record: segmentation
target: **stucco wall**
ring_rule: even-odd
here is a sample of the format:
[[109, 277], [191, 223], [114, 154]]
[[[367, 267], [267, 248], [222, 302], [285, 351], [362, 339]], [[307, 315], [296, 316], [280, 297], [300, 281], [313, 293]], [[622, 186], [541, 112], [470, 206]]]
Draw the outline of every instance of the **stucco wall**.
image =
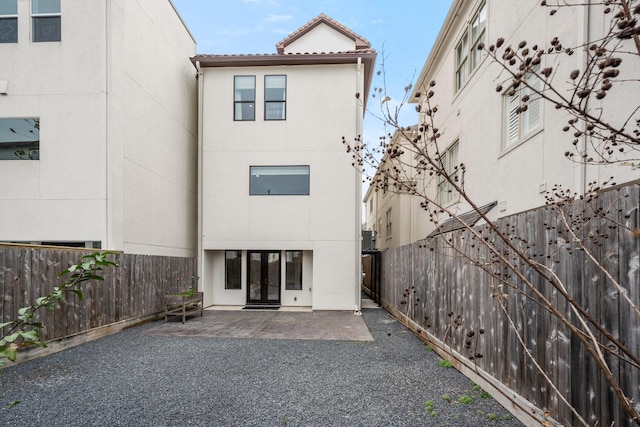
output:
[[3, 213], [0, 223], [0, 236], [2, 240], [25, 241], [63, 240], [90, 241], [102, 241], [105, 230], [106, 133], [105, 94], [105, 10], [103, 1], [61, 1], [62, 27], [61, 42], [32, 43], [30, 37], [30, 1], [18, 0], [18, 43], [0, 44], [0, 79], [9, 81], [7, 96], [0, 96], [0, 118], [40, 117], [40, 160], [4, 161], [0, 164], [0, 209]]
[[[353, 309], [355, 301], [356, 254], [358, 249], [356, 237], [360, 222], [356, 220], [356, 172], [352, 166], [341, 142], [342, 136], [353, 140], [357, 129], [356, 112], [356, 69], [354, 65], [287, 66], [204, 69], [203, 132], [203, 246], [205, 250], [252, 249], [305, 250], [305, 259], [309, 254], [313, 260], [313, 290], [310, 284], [313, 309]], [[249, 196], [249, 168], [253, 165], [310, 165], [310, 194], [306, 196]], [[263, 113], [263, 84], [265, 74], [287, 74], [286, 121], [265, 121]], [[233, 75], [256, 75], [256, 120], [242, 122], [233, 120]]]
[[103, 247], [137, 253], [180, 256], [195, 256], [195, 190], [197, 109], [195, 72], [188, 58], [195, 53], [195, 43], [168, 1], [132, 0], [66, 0], [61, 2], [61, 42], [32, 43], [30, 39], [30, 1], [19, 0], [19, 43], [0, 43], [0, 80], [9, 81], [8, 94], [0, 97], [0, 118], [40, 117], [40, 161], [2, 161], [0, 169], [0, 180], [5, 184], [0, 191], [0, 209], [6, 213], [0, 223], [0, 239], [12, 241], [100, 241]]

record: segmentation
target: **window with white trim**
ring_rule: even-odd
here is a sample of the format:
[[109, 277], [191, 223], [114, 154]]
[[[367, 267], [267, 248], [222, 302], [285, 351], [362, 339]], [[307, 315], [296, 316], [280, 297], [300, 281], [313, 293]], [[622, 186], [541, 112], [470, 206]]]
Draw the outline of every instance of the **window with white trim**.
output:
[[468, 79], [471, 73], [479, 64], [484, 55], [484, 51], [477, 49], [481, 43], [485, 43], [486, 37], [486, 26], [487, 16], [486, 3], [483, 3], [473, 16], [468, 27], [464, 32], [462, 37], [456, 46], [455, 51], [456, 70], [455, 75], [455, 84], [456, 92], [462, 88]]
[[39, 149], [40, 118], [0, 118], [0, 160], [39, 160], [40, 156]]
[[255, 76], [234, 76], [234, 121], [255, 121]]
[[[458, 167], [458, 161], [459, 142], [455, 141], [441, 156], [441, 161], [443, 170], [451, 179], [455, 180], [458, 176], [459, 172]], [[442, 175], [440, 175], [438, 180], [437, 193], [437, 200], [441, 205], [445, 205], [455, 200], [458, 195], [458, 193], [453, 187], [451, 183]]]
[[50, 42], [61, 41], [61, 13], [60, 0], [32, 0], [32, 42]]
[[510, 88], [503, 96], [504, 111], [503, 118], [504, 125], [503, 138], [503, 150], [516, 145], [538, 128], [541, 121], [541, 102], [540, 95], [537, 93], [540, 89], [541, 80], [532, 73], [524, 77], [525, 81], [516, 88]]
[[17, 4], [17, 0], [0, 0], [0, 43], [17, 43], [18, 39], [18, 25]]

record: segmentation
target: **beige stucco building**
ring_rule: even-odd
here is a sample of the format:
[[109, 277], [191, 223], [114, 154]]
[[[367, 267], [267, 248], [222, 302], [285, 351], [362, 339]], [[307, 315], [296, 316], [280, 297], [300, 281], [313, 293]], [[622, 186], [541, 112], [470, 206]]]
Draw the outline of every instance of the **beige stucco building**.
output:
[[90, 246], [136, 253], [180, 256], [195, 256], [197, 105], [196, 74], [189, 60], [195, 53], [195, 42], [169, 0], [4, 0], [0, 5], [0, 181], [5, 183], [0, 190], [0, 241]]
[[199, 72], [199, 227], [200, 283], [205, 295], [205, 305], [266, 305], [345, 310], [360, 310], [361, 178], [345, 154], [342, 137], [350, 140], [362, 134], [362, 122], [376, 55], [366, 40], [325, 15], [320, 15], [277, 44], [277, 53], [262, 55], [197, 55], [191, 59]]
[[[526, 95], [523, 84], [509, 96], [510, 81], [504, 71], [488, 55], [477, 48], [480, 42], [487, 46], [504, 37], [504, 46], [518, 46], [523, 39], [532, 45], [546, 46], [554, 37], [558, 37], [564, 47], [588, 46], [603, 37], [609, 27], [611, 16], [603, 13], [603, 4], [561, 8], [553, 15], [536, 0], [519, 1], [501, 0], [454, 0], [450, 10], [420, 74], [409, 99], [422, 108], [415, 123], [428, 122], [424, 113], [428, 108], [425, 97], [431, 89], [436, 93], [430, 99], [431, 106], [437, 106], [433, 124], [441, 134], [438, 145], [444, 164], [451, 168], [464, 163], [464, 189], [479, 207], [484, 207], [490, 220], [546, 205], [546, 194], [557, 185], [582, 195], [593, 181], [600, 184], [612, 177], [618, 185], [640, 179], [640, 170], [625, 165], [596, 165], [567, 159], [565, 152], [573, 150], [573, 140], [591, 157], [596, 157], [585, 136], [577, 137], [563, 130], [571, 116], [549, 103], [532, 97], [525, 112], [518, 114], [514, 113], [520, 98]], [[364, 201], [367, 206], [365, 228], [378, 230], [377, 245], [379, 249], [403, 245], [423, 239], [433, 233], [436, 227], [420, 204], [420, 198], [394, 194], [369, 191]], [[638, 103], [637, 85], [623, 83], [603, 100], [590, 99], [589, 106], [591, 112], [605, 111], [606, 119], [614, 123], [626, 119]], [[540, 68], [552, 67], [556, 76], [553, 81], [561, 93], [570, 93], [570, 72], [575, 69], [583, 69], [588, 58], [586, 49], [575, 49], [572, 55], [545, 55]], [[437, 200], [458, 216], [468, 213], [472, 208], [435, 176], [428, 181], [416, 176], [417, 185], [423, 185], [431, 200]], [[621, 67], [623, 73], [633, 73], [631, 56]], [[386, 237], [387, 215], [390, 210], [393, 234]], [[441, 225], [448, 219], [447, 212], [434, 215]], [[505, 80], [503, 90], [496, 91], [497, 86]]]

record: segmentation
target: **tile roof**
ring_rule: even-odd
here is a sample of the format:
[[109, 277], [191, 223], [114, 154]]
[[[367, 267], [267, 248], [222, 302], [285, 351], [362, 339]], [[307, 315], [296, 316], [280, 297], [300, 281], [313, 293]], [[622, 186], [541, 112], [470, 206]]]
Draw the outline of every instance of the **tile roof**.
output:
[[[480, 220], [481, 216], [479, 212], [473, 210], [454, 217], [450, 218], [440, 224], [438, 228], [428, 235], [427, 237], [432, 237], [441, 234], [461, 229], [467, 226], [472, 226]], [[495, 201], [478, 208], [482, 214], [488, 213], [491, 209], [497, 205], [497, 201]]]
[[283, 53], [286, 46], [304, 35], [320, 24], [323, 23], [335, 29], [351, 39], [355, 41], [356, 48], [357, 50], [364, 49], [369, 49], [371, 46], [370, 42], [343, 25], [329, 17], [323, 13], [322, 13], [298, 29], [276, 44], [277, 52], [279, 53]]

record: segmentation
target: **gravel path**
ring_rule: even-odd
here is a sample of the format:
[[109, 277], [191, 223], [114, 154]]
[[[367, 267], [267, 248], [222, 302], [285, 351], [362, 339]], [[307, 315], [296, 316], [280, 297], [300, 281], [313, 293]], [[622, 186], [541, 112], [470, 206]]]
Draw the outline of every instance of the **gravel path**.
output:
[[[458, 371], [439, 366], [439, 357], [382, 309], [368, 309], [362, 314], [375, 341], [371, 342], [179, 337], [141, 335], [155, 323], [130, 329], [44, 358], [5, 368], [0, 378], [0, 425], [21, 426], [376, 426], [516, 426], [522, 425], [494, 400], [487, 397]], [[13, 401], [22, 402], [12, 408], [5, 409]]]

